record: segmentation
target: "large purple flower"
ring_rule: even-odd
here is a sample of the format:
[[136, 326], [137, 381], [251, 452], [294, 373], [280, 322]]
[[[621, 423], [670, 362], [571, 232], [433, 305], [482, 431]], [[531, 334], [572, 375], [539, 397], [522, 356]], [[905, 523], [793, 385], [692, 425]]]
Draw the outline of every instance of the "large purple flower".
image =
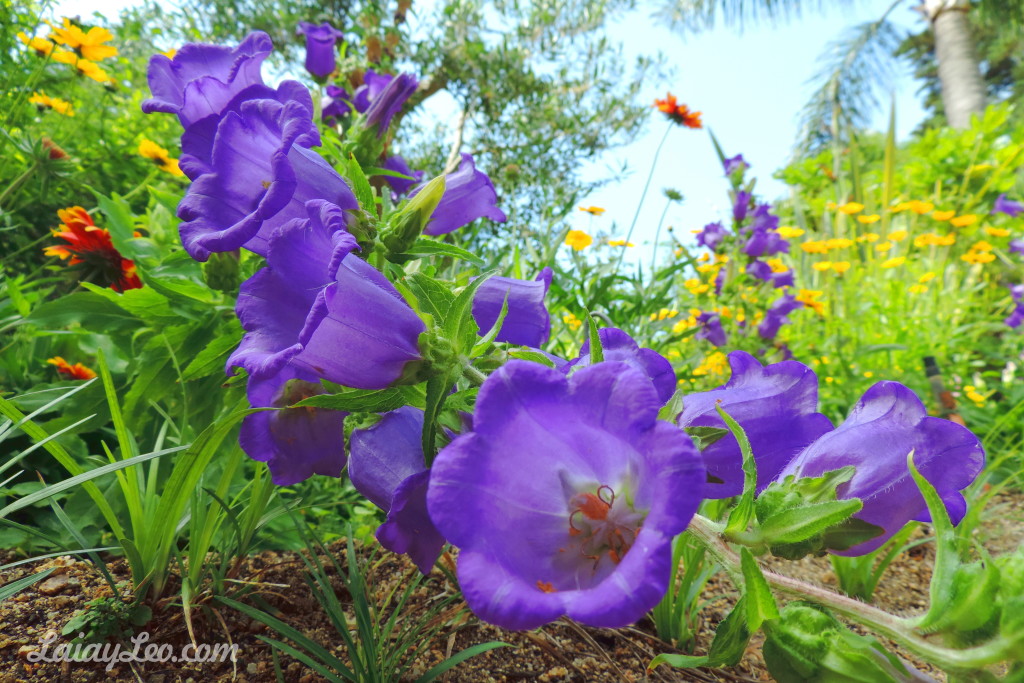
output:
[[[718, 403], [744, 430], [751, 444], [757, 467], [757, 491], [763, 490], [799, 451], [833, 427], [828, 418], [817, 412], [817, 378], [807, 366], [795, 361], [786, 361], [764, 366], [753, 356], [743, 351], [734, 351], [727, 356], [733, 374], [726, 384], [714, 390], [686, 395], [679, 421], [681, 427], [726, 427], [715, 408]], [[702, 454], [710, 478], [704, 493], [708, 498], [725, 498], [740, 494], [743, 487], [742, 456], [738, 443], [730, 433], [705, 448]]]
[[[445, 190], [440, 202], [434, 211], [424, 233], [433, 236], [449, 233], [464, 226], [477, 219], [483, 217], [499, 222], [507, 220], [506, 214], [497, 207], [497, 194], [491, 181], [487, 175], [476, 169], [473, 158], [470, 154], [463, 153], [461, 162], [457, 170], [445, 176]], [[425, 185], [421, 185], [411, 190], [410, 197], [415, 196]]]
[[314, 140], [310, 133], [310, 113], [303, 102], [291, 102], [284, 104], [268, 98], [242, 102], [238, 112], [230, 112], [219, 122], [212, 149], [211, 172], [201, 175], [193, 182], [178, 208], [178, 216], [185, 221], [179, 229], [185, 249], [197, 260], [205, 261], [211, 252], [231, 250], [244, 247], [263, 256], [267, 255], [268, 241], [275, 229], [292, 219], [306, 217], [305, 202], [312, 200], [326, 200], [346, 210], [358, 208], [356, 199], [342, 177], [315, 152], [307, 148]]
[[803, 303], [797, 300], [793, 294], [785, 294], [773, 302], [766, 311], [764, 318], [757, 328], [758, 335], [765, 340], [774, 339], [782, 325], [789, 323], [788, 314], [802, 307]]
[[481, 619], [508, 629], [532, 629], [566, 615], [586, 625], [619, 628], [640, 619], [665, 593], [671, 574], [671, 539], [686, 528], [699, 503], [704, 474], [700, 459], [688, 437], [670, 424], [656, 420], [660, 403], [651, 382], [639, 372], [622, 363], [602, 363], [580, 369], [568, 379], [560, 372], [538, 364], [513, 360], [493, 373], [481, 387], [475, 409], [473, 431], [461, 435], [438, 454], [431, 471], [427, 501], [430, 515], [441, 534], [460, 549], [458, 576], [467, 603]]
[[310, 396], [326, 393], [315, 376], [287, 366], [277, 374], [266, 379], [250, 378], [247, 388], [248, 400], [253, 407], [283, 408], [283, 410], [258, 412], [244, 418], [239, 435], [239, 442], [245, 452], [254, 459], [268, 464], [274, 484], [290, 485], [304, 480], [315, 474], [339, 477], [345, 465], [344, 434], [344, 412], [314, 408], [286, 408], [290, 405]]
[[696, 236], [696, 242], [700, 245], [704, 246], [714, 252], [729, 233], [724, 227], [721, 222], [714, 222], [706, 225], [703, 228]]
[[1016, 217], [1024, 212], [1024, 203], [1019, 202], [1007, 199], [1006, 194], [1001, 194], [994, 203], [991, 213], [1003, 213], [1012, 217]]
[[837, 554], [857, 557], [875, 550], [911, 520], [930, 521], [929, 511], [907, 467], [907, 456], [913, 451], [915, 465], [941, 496], [955, 525], [966, 514], [966, 502], [959, 492], [972, 483], [983, 468], [985, 455], [979, 439], [966, 428], [951, 421], [928, 416], [924, 405], [910, 389], [896, 382], [886, 381], [874, 384], [861, 398], [841, 425], [820, 437], [801, 452], [777, 475], [780, 480], [786, 476], [813, 477], [850, 465], [856, 468], [853, 478], [836, 489], [839, 498], [861, 498], [865, 506], [853, 517], [885, 529], [881, 535]]
[[551, 326], [550, 317], [544, 301], [552, 280], [552, 269], [546, 266], [533, 281], [497, 276], [490, 278], [480, 285], [472, 303], [472, 313], [482, 336], [496, 323], [507, 296], [508, 308], [496, 341], [532, 347], [540, 347], [548, 341]]
[[273, 377], [287, 364], [302, 371], [347, 386], [364, 389], [381, 389], [390, 385], [421, 361], [417, 340], [426, 327], [393, 286], [381, 273], [352, 253], [359, 248], [354, 237], [344, 230], [345, 214], [338, 206], [319, 200], [308, 203], [308, 219], [294, 220], [277, 230], [270, 241], [266, 266], [241, 285], [236, 311], [247, 334], [228, 361], [228, 367], [242, 366], [255, 378]]
[[367, 128], [377, 127], [378, 137], [383, 135], [387, 129], [392, 119], [402, 108], [418, 87], [418, 80], [412, 74], [402, 73], [390, 80], [385, 87], [370, 100], [365, 111]]
[[176, 114], [184, 127], [208, 116], [218, 114], [235, 95], [250, 85], [262, 83], [261, 64], [274, 48], [268, 34], [258, 31], [249, 34], [236, 48], [215, 45], [189, 44], [182, 47], [172, 59], [158, 53], [150, 59], [147, 76], [152, 97], [141, 102], [144, 113], [163, 112]]
[[[667, 359], [652, 349], [639, 347], [638, 343], [623, 330], [616, 328], [600, 328], [598, 332], [605, 361], [622, 362], [644, 373], [654, 385], [662, 405], [672, 397], [676, 387], [676, 376], [671, 364]], [[578, 357], [564, 366], [563, 371], [567, 373], [576, 368], [591, 365], [590, 342], [588, 338], [581, 347]]]
[[700, 330], [694, 335], [698, 339], [703, 339], [708, 341], [713, 345], [717, 347], [724, 346], [727, 342], [727, 336], [721, 324], [721, 317], [718, 313], [710, 312], [702, 312], [697, 317], [697, 321], [700, 326]]
[[378, 529], [376, 535], [383, 546], [394, 552], [409, 555], [423, 574], [428, 574], [439, 556], [445, 541], [428, 516], [426, 500], [429, 473], [424, 463], [421, 437], [424, 418], [422, 410], [407, 406], [381, 416], [381, 421], [369, 428], [353, 430], [350, 441], [349, 476], [356, 489], [387, 514], [387, 519]]
[[295, 35], [304, 35], [306, 39], [306, 48], [305, 67], [309, 73], [318, 78], [326, 78], [335, 70], [336, 64], [335, 44], [343, 37], [343, 33], [335, 28], [328, 22], [317, 25], [306, 22], [299, 22]]
[[385, 181], [389, 184], [397, 195], [401, 195], [407, 193], [416, 184], [422, 182], [424, 171], [420, 170], [413, 170], [404, 159], [404, 158], [398, 155], [393, 155], [385, 159], [381, 165], [385, 169], [399, 173], [409, 178], [401, 178], [394, 176], [384, 176]]

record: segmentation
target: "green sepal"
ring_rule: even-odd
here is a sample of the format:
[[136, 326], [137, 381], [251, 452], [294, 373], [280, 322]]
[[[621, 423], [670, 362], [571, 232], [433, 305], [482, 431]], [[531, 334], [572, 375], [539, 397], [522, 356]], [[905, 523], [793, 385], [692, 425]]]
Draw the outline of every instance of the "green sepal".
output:
[[386, 249], [386, 256], [390, 261], [394, 257], [402, 257], [414, 246], [429, 223], [436, 208], [443, 196], [445, 189], [445, 176], [438, 176], [425, 185], [422, 189], [401, 208], [388, 217], [388, 224], [380, 233], [380, 241]]
[[702, 451], [728, 434], [730, 430], [721, 428], [708, 426], [692, 426], [684, 428], [684, 431], [690, 436], [698, 450]]

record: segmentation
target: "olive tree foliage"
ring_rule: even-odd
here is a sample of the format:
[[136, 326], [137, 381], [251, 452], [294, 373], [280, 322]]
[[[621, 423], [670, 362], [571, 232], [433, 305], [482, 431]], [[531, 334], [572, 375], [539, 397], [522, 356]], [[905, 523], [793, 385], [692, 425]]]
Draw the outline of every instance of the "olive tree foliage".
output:
[[578, 199], [613, 178], [611, 170], [602, 177], [584, 165], [599, 158], [604, 151], [630, 141], [650, 117], [649, 103], [637, 99], [644, 81], [664, 74], [661, 57], [643, 56], [628, 60], [614, 34], [614, 21], [633, 9], [631, 0], [439, 0], [430, 4], [345, 0], [187, 0], [173, 10], [151, 3], [127, 14], [123, 19], [149, 25], [166, 45], [188, 41], [232, 41], [253, 29], [268, 31], [278, 48], [272, 65], [283, 73], [300, 73], [303, 50], [294, 30], [298, 21], [329, 21], [346, 34], [339, 79], [368, 70], [413, 72], [421, 81], [389, 149], [432, 176], [454, 168], [461, 152], [473, 154], [478, 167], [491, 176], [510, 221], [503, 226], [485, 226], [473, 241], [486, 250], [493, 233], [521, 235], [531, 247], [545, 245], [557, 238]]

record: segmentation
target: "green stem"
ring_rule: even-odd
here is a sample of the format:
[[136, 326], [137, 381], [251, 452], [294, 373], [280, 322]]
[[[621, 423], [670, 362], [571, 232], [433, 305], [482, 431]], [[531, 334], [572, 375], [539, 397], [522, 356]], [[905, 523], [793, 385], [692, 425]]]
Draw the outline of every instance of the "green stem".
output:
[[0, 206], [2, 206], [7, 198], [16, 190], [39, 168], [40, 164], [39, 160], [35, 160], [22, 174], [16, 177], [0, 195]]
[[463, 369], [463, 375], [472, 383], [477, 386], [480, 386], [487, 379], [487, 375], [478, 369], [469, 364], [467, 360], [467, 362]]
[[[626, 243], [630, 241], [640, 214], [646, 194], [652, 181], [658, 158], [669, 133], [676, 124], [670, 121], [668, 124], [655, 152], [647, 178], [633, 218], [625, 239]], [[618, 271], [627, 249], [623, 248], [612, 272], [613, 276]]]
[[653, 280], [657, 262], [657, 255], [662, 225], [672, 200], [667, 198], [665, 206], [657, 224], [656, 232], [654, 242], [652, 249], [651, 272], [652, 282]]

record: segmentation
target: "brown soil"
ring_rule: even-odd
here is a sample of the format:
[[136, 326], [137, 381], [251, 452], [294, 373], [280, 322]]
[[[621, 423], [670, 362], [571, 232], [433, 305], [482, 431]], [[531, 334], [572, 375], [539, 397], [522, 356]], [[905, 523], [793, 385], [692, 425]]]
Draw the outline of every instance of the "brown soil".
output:
[[[51, 681], [144, 681], [153, 683], [260, 682], [277, 680], [270, 648], [259, 636], [279, 637], [260, 623], [224, 606], [192, 612], [196, 643], [238, 643], [237, 663], [153, 663], [119, 664], [107, 673], [101, 664], [28, 662], [28, 658], [48, 632], [59, 632], [65, 623], [91, 599], [111, 594], [109, 588], [91, 564], [68, 556], [17, 567], [0, 578], [0, 585], [42, 569], [56, 568], [49, 578], [0, 604], [0, 683]], [[528, 634], [509, 632], [475, 621], [460, 602], [442, 612], [445, 625], [406, 678], [411, 681], [450, 655], [474, 644], [498, 640], [515, 646], [491, 651], [465, 662], [439, 680], [450, 682], [570, 681], [604, 683], [643, 681], [770, 681], [760, 656], [760, 638], [754, 638], [740, 666], [727, 670], [707, 669], [675, 670], [665, 666], [648, 673], [646, 666], [657, 653], [677, 651], [658, 640], [648, 619], [627, 630], [590, 629], [563, 620]], [[341, 639], [303, 581], [304, 565], [296, 553], [265, 552], [247, 559], [242, 575], [250, 590], [277, 611], [276, 615], [345, 660]], [[875, 603], [899, 615], [919, 614], [926, 608], [934, 548], [929, 542], [901, 555], [888, 571], [875, 595]], [[1013, 551], [1024, 538], [1024, 503], [1017, 497], [1000, 496], [990, 505], [989, 518], [979, 532], [979, 539], [994, 553]], [[697, 653], [706, 652], [717, 625], [731, 609], [737, 595], [726, 577], [718, 573], [706, 589]], [[181, 608], [169, 601], [154, 608], [154, 620], [146, 627], [152, 643], [170, 643], [177, 651], [190, 640]], [[837, 580], [826, 558], [810, 558], [797, 562], [765, 559], [766, 568], [834, 589]], [[378, 597], [405, 580], [415, 570], [405, 559], [385, 553], [367, 574], [372, 593]], [[411, 600], [407, 614], [421, 613], [441, 595], [454, 593], [454, 586], [436, 569]], [[305, 683], [325, 680], [305, 665], [282, 653], [279, 658], [283, 681]], [[124, 561], [113, 560], [109, 568], [119, 582], [129, 580]], [[919, 667], [941, 680], [942, 674], [918, 663]], [[343, 556], [343, 544], [334, 544], [329, 550]], [[344, 605], [347, 595], [338, 582], [337, 591]], [[0, 565], [14, 559], [0, 555]], [[914, 658], [894, 647], [905, 659]]]

